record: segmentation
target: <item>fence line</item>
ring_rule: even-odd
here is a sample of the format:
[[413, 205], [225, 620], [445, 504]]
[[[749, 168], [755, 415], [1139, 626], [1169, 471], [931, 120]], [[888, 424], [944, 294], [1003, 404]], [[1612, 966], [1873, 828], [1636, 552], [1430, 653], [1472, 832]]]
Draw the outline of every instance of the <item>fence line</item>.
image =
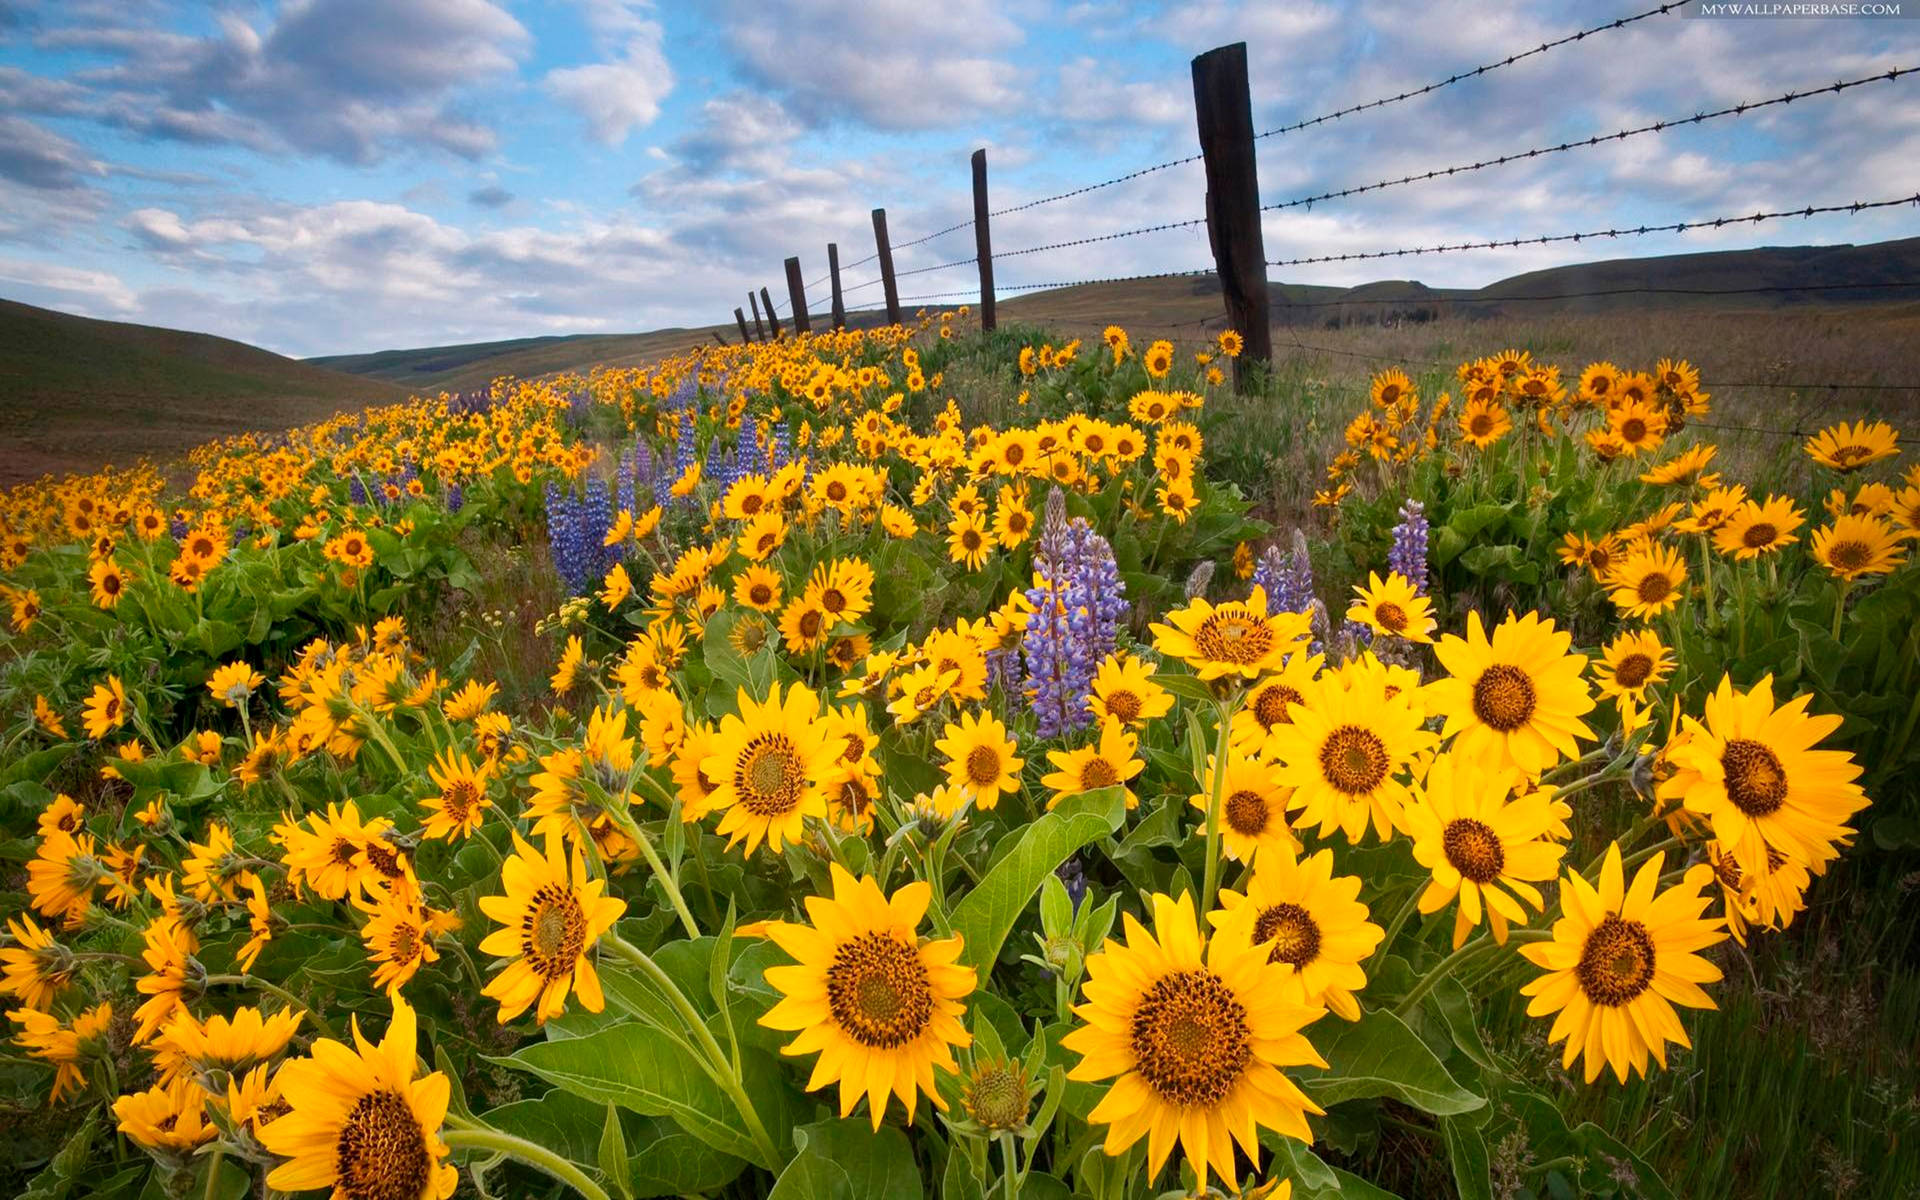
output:
[[1638, 136], [1745, 114], [1800, 99], [1833, 94], [1878, 81], [1892, 81], [1914, 74], [1920, 67], [1904, 67], [1804, 91], [1792, 91], [1766, 100], [1745, 102], [1689, 117], [1668, 119], [1618, 131], [1531, 149], [1476, 162], [1457, 165], [1293, 199], [1262, 206], [1262, 211], [1278, 211], [1440, 178], [1452, 177], [1510, 163], [1578, 149], [1589, 148]]
[[[1355, 304], [1506, 304], [1626, 294], [1711, 295], [1839, 291], [1911, 286], [1905, 283], [1734, 288], [1626, 287], [1512, 296], [1363, 297], [1300, 301], [1270, 298], [1266, 268], [1374, 260], [1691, 231], [1827, 214], [1855, 214], [1920, 203], [1920, 194], [1880, 200], [1806, 205], [1780, 210], [1583, 231], [1266, 259], [1261, 215], [1731, 118], [1920, 73], [1920, 67], [1905, 66], [1680, 117], [1403, 176], [1266, 204], [1258, 201], [1256, 142], [1414, 99], [1681, 8], [1681, 0], [1671, 1], [1569, 34], [1430, 83], [1254, 133], [1244, 44], [1218, 48], [1193, 59], [1192, 70], [1201, 153], [995, 209], [988, 203], [985, 150], [973, 153], [973, 217], [890, 246], [884, 209], [873, 210], [875, 252], [802, 284], [796, 259], [790, 257], [787, 284], [792, 303], [779, 307], [760, 289], [767, 319], [777, 323], [783, 307], [798, 315], [820, 304], [815, 292], [829, 279], [835, 286], [830, 318], [837, 327], [845, 322], [844, 298], [881, 284], [886, 288], [888, 318], [899, 320], [899, 306], [977, 296], [982, 330], [994, 328], [994, 296], [1069, 287], [1204, 275], [1206, 269], [995, 285], [993, 263], [1164, 232], [1206, 228], [1228, 322], [1247, 338], [1247, 352], [1235, 361], [1236, 386], [1244, 386], [1243, 362], [1271, 354], [1271, 302], [1293, 309]], [[1023, 212], [1195, 161], [1207, 164], [1206, 214], [1200, 216], [998, 251], [991, 248], [990, 218]], [[892, 255], [970, 229], [974, 234], [974, 255], [895, 271]], [[954, 270], [971, 265], [980, 273], [979, 287], [899, 296], [897, 279]], [[1288, 331], [1297, 350], [1385, 361], [1388, 357], [1303, 344]], [[842, 286], [846, 272], [878, 260], [881, 276]], [[1210, 316], [1187, 324], [1203, 325], [1223, 319]], [[837, 245], [831, 245], [829, 263], [838, 262]]]

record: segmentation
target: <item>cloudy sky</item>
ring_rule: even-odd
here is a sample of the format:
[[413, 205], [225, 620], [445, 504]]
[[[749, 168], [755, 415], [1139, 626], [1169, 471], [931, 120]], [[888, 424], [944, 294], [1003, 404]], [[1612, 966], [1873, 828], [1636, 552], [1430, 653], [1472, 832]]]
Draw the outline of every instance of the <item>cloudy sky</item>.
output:
[[[897, 244], [966, 218], [970, 151], [988, 147], [997, 208], [1196, 152], [1189, 59], [1232, 40], [1248, 43], [1256, 128], [1267, 128], [1426, 83], [1656, 3], [1632, 0], [1484, 4], [1483, 0], [1206, 0], [1137, 6], [1094, 0], [241, 0], [0, 0], [0, 296], [89, 315], [215, 332], [295, 355], [726, 321], [750, 286], [784, 293], [780, 260], [798, 253], [809, 281], [825, 273], [825, 243], [838, 241], [845, 262], [871, 254], [870, 208], [885, 205]], [[1920, 76], [1711, 124], [1267, 216], [1271, 259], [1905, 196], [1920, 191]], [[1716, 20], [1657, 16], [1419, 99], [1259, 143], [1262, 198], [1270, 203], [1920, 63], [1920, 20]], [[1770, 244], [1860, 242], [1920, 234], [1920, 210], [1903, 208], [1701, 234], [1275, 271], [1284, 280], [1341, 284], [1397, 276], [1462, 287], [1577, 258]], [[1013, 249], [1202, 215], [1202, 169], [1192, 164], [994, 221], [995, 249]], [[1189, 228], [1003, 261], [1001, 284], [1208, 266], [1204, 229]], [[900, 252], [901, 270], [970, 254], [966, 230]], [[908, 296], [969, 286], [962, 268], [902, 280]]]

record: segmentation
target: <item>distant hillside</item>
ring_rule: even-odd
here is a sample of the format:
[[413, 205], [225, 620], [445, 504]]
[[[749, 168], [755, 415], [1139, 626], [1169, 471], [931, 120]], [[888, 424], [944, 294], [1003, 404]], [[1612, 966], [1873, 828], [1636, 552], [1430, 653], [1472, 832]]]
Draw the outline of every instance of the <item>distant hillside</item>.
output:
[[632, 334], [555, 336], [321, 357], [304, 360], [311, 365], [397, 383], [420, 393], [456, 392], [481, 388], [500, 376], [530, 377], [598, 365], [626, 366], [643, 365], [702, 343], [712, 345], [715, 339], [712, 329], [671, 329]]
[[243, 343], [209, 335], [83, 318], [0, 299], [0, 484], [17, 482], [47, 472], [95, 468], [105, 461], [123, 462], [142, 456], [164, 461], [208, 440], [245, 430], [286, 428], [343, 410], [405, 399], [406, 389], [290, 359]]
[[[1602, 314], [1683, 308], [1691, 311], [1920, 302], [1920, 238], [1859, 246], [1783, 247], [1600, 261], [1515, 275], [1480, 289], [1438, 289], [1410, 280], [1379, 281], [1349, 288], [1275, 282], [1269, 284], [1274, 324], [1315, 328], [1417, 322], [1447, 318], [1486, 319], [1560, 313]], [[599, 365], [640, 365], [719, 337], [736, 340], [730, 322], [712, 326], [634, 334], [544, 337], [308, 359], [316, 365], [404, 384], [418, 392], [479, 388], [500, 375], [532, 376]], [[1224, 325], [1218, 281], [1212, 274], [1077, 286], [1004, 298], [997, 306], [1005, 318], [1084, 332], [1112, 323], [1141, 326]], [[873, 309], [848, 314], [850, 323], [863, 327], [879, 320]]]

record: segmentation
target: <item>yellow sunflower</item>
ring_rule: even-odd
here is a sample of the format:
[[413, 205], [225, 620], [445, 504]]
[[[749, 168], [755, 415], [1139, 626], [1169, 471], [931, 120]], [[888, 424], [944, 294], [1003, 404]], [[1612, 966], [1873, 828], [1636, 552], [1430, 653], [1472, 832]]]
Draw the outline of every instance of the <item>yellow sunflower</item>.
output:
[[1165, 716], [1172, 708], [1173, 696], [1153, 681], [1151, 668], [1137, 656], [1116, 651], [1103, 660], [1095, 674], [1086, 703], [1090, 711], [1100, 720], [1115, 720], [1131, 728], [1139, 729]]
[[119, 1130], [141, 1146], [154, 1150], [184, 1152], [217, 1136], [219, 1128], [207, 1119], [205, 1111], [206, 1092], [190, 1078], [180, 1078], [141, 1092], [123, 1095], [114, 1100], [113, 1109]]
[[1326, 1065], [1300, 1030], [1327, 1011], [1305, 1002], [1297, 973], [1272, 959], [1267, 944], [1220, 934], [1207, 941], [1198, 926], [1192, 897], [1151, 896], [1152, 933], [1129, 913], [1123, 915], [1125, 934], [1088, 958], [1083, 1003], [1073, 1010], [1085, 1023], [1062, 1037], [1062, 1046], [1082, 1056], [1067, 1077], [1084, 1082], [1114, 1079], [1088, 1120], [1108, 1127], [1104, 1149], [1116, 1157], [1146, 1137], [1148, 1179], [1158, 1176], [1178, 1143], [1203, 1187], [1211, 1171], [1233, 1188], [1237, 1182], [1235, 1145], [1258, 1159], [1257, 1125], [1311, 1143], [1306, 1113], [1323, 1113], [1281, 1069], [1285, 1066]]
[[538, 1024], [562, 1013], [569, 990], [577, 990], [582, 1006], [593, 1013], [604, 1010], [604, 996], [589, 952], [626, 909], [626, 901], [603, 895], [607, 880], [589, 877], [581, 848], [576, 843], [569, 852], [558, 835], [547, 835], [542, 853], [514, 834], [514, 852], [503, 864], [501, 880], [505, 896], [481, 896], [477, 904], [485, 915], [503, 926], [480, 943], [480, 952], [510, 959], [505, 969], [486, 986], [482, 993], [501, 1002], [499, 1021], [503, 1025], [533, 1006]]
[[732, 593], [736, 602], [747, 608], [764, 613], [773, 613], [781, 607], [783, 595], [783, 581], [778, 573], [760, 564], [753, 564], [741, 573], [734, 583]]
[[1683, 597], [1687, 572], [1684, 559], [1675, 549], [1654, 544], [1647, 544], [1626, 555], [1613, 569], [1607, 581], [1610, 599], [1623, 616], [1647, 619], [1660, 615], [1678, 604]]
[[738, 694], [738, 714], [726, 714], [714, 736], [711, 752], [700, 762], [700, 772], [715, 784], [708, 806], [723, 813], [717, 832], [729, 837], [729, 848], [744, 839], [748, 856], [765, 840], [776, 853], [788, 842], [799, 840], [807, 817], [823, 818], [826, 814], [825, 786], [840, 748], [829, 742], [817, 717], [820, 705], [814, 692], [797, 683], [783, 696], [777, 683], [764, 701], [754, 699], [742, 688]]
[[1705, 701], [1702, 718], [1682, 718], [1682, 739], [1667, 752], [1675, 772], [1658, 787], [1659, 796], [1679, 800], [1688, 811], [1709, 820], [1715, 837], [1748, 873], [1763, 874], [1768, 870], [1768, 848], [1776, 849], [1805, 865], [1818, 868], [1835, 856], [1835, 844], [1852, 834], [1845, 822], [1869, 802], [1856, 781], [1863, 769], [1844, 751], [1814, 748], [1842, 725], [1839, 715], [1809, 715], [1810, 696], [1805, 694], [1776, 707], [1771, 674], [1744, 693], [1735, 689], [1728, 675]]
[[127, 697], [124, 686], [117, 676], [108, 676], [105, 682], [96, 685], [84, 706], [83, 722], [89, 738], [104, 739], [113, 731], [124, 726], [129, 716]]
[[1788, 497], [1770, 496], [1764, 503], [1748, 500], [1741, 504], [1714, 533], [1715, 548], [1721, 553], [1740, 561], [1754, 559], [1798, 541], [1794, 533], [1804, 522], [1805, 516]]
[[1396, 572], [1390, 572], [1384, 579], [1377, 573], [1370, 573], [1367, 586], [1354, 586], [1356, 598], [1346, 613], [1347, 620], [1364, 624], [1378, 633], [1420, 643], [1431, 643], [1435, 623], [1430, 599], [1418, 593], [1410, 581]]
[[1435, 654], [1450, 676], [1427, 685], [1424, 698], [1429, 712], [1446, 717], [1441, 737], [1455, 739], [1455, 750], [1513, 764], [1527, 774], [1539, 774], [1563, 757], [1579, 758], [1578, 738], [1592, 740], [1596, 735], [1580, 718], [1596, 705], [1582, 677], [1587, 659], [1568, 652], [1572, 637], [1535, 613], [1505, 619], [1488, 639], [1478, 612], [1472, 612], [1466, 639], [1446, 634], [1435, 647]]
[[115, 609], [131, 578], [132, 573], [109, 557], [93, 564], [89, 571], [90, 593], [93, 604], [104, 610]]
[[450, 748], [438, 754], [427, 773], [439, 793], [421, 801], [421, 807], [430, 814], [423, 823], [422, 832], [427, 837], [449, 840], [470, 835], [479, 828], [491, 803], [488, 794], [488, 783], [496, 766], [491, 760], [483, 760], [477, 767], [464, 752], [458, 754]]
[[1548, 973], [1520, 988], [1531, 1000], [1526, 1013], [1534, 1018], [1558, 1013], [1548, 1035], [1549, 1043], [1565, 1040], [1564, 1067], [1585, 1055], [1584, 1079], [1590, 1084], [1608, 1065], [1623, 1084], [1631, 1073], [1644, 1074], [1649, 1053], [1664, 1068], [1666, 1042], [1690, 1045], [1673, 1005], [1708, 1009], [1716, 1006], [1699, 985], [1721, 979], [1721, 970], [1696, 953], [1727, 938], [1721, 921], [1702, 916], [1711, 901], [1701, 893], [1712, 873], [1705, 865], [1691, 870], [1681, 882], [1661, 893], [1657, 889], [1666, 855], [1656, 852], [1626, 885], [1621, 850], [1616, 841], [1606, 853], [1597, 889], [1579, 874], [1567, 872], [1560, 890], [1562, 915], [1552, 926], [1552, 940], [1521, 946], [1521, 954]]
[[981, 512], [959, 513], [948, 524], [948, 551], [951, 562], [966, 566], [969, 570], [976, 571], [982, 568], [990, 555], [995, 540], [990, 531], [986, 516]]
[[[1137, 756], [1138, 737], [1116, 721], [1108, 720], [1102, 724], [1096, 742], [1073, 750], [1047, 752], [1055, 770], [1041, 779], [1040, 784], [1053, 792], [1046, 804], [1050, 811], [1067, 797], [1108, 787], [1125, 785], [1142, 771], [1145, 765]], [[1126, 808], [1137, 806], [1137, 800], [1130, 788], [1125, 791]]]
[[1813, 534], [1811, 547], [1814, 558], [1838, 579], [1849, 582], [1865, 575], [1887, 574], [1905, 561], [1906, 551], [1892, 525], [1883, 518], [1849, 513], [1837, 517], [1831, 525], [1823, 526]]
[[1384, 929], [1370, 921], [1368, 907], [1357, 899], [1363, 882], [1359, 876], [1336, 876], [1333, 851], [1324, 849], [1301, 860], [1289, 855], [1276, 855], [1259, 862], [1245, 893], [1223, 888], [1220, 895], [1221, 910], [1207, 914], [1211, 924], [1268, 950], [1269, 960], [1295, 968], [1309, 1004], [1323, 1004], [1346, 1021], [1358, 1020], [1361, 1012], [1355, 993], [1366, 987], [1367, 977], [1360, 964], [1373, 955], [1384, 936]]
[[1647, 697], [1647, 689], [1663, 681], [1674, 665], [1671, 653], [1651, 630], [1642, 629], [1623, 633], [1601, 649], [1601, 656], [1590, 665], [1595, 684], [1601, 696], [1644, 703]]
[[36, 923], [31, 915], [23, 912], [18, 919], [7, 918], [10, 945], [0, 946], [0, 993], [13, 994], [26, 1009], [47, 1010], [61, 990], [73, 981], [81, 966], [81, 961], [57, 942], [51, 934]]
[[1805, 444], [1806, 453], [1817, 463], [1843, 473], [1854, 471], [1871, 463], [1898, 455], [1898, 431], [1884, 421], [1851, 423], [1841, 422], [1820, 431]]
[[1405, 825], [1414, 840], [1414, 859], [1431, 872], [1431, 881], [1419, 899], [1419, 911], [1428, 915], [1457, 900], [1452, 944], [1457, 950], [1481, 921], [1483, 909], [1497, 943], [1506, 944], [1509, 921], [1523, 925], [1528, 920], [1522, 901], [1539, 912], [1544, 904], [1536, 883], [1554, 878], [1566, 848], [1548, 838], [1555, 819], [1549, 794], [1535, 791], [1512, 797], [1522, 782], [1519, 771], [1505, 764], [1489, 768], [1471, 757], [1445, 752], [1429, 766], [1421, 789], [1405, 811]]
[[550, 682], [551, 690], [558, 696], [564, 696], [576, 686], [580, 668], [585, 658], [584, 644], [579, 636], [573, 634], [568, 639]]
[[1001, 721], [991, 713], [963, 713], [960, 722], [948, 722], [935, 746], [948, 760], [945, 770], [949, 783], [982, 809], [994, 809], [1003, 795], [1018, 791], [1024, 760], [1016, 756], [1017, 744]]
[[1305, 704], [1324, 662], [1324, 656], [1295, 653], [1288, 656], [1279, 672], [1263, 679], [1251, 688], [1233, 715], [1229, 731], [1230, 744], [1241, 754], [1274, 757], [1269, 748], [1269, 738], [1274, 730], [1291, 722], [1296, 706]]
[[1217, 605], [1197, 596], [1184, 607], [1168, 614], [1167, 623], [1151, 625], [1155, 647], [1163, 654], [1182, 660], [1204, 680], [1232, 677], [1248, 681], [1280, 668], [1286, 655], [1311, 636], [1308, 616], [1298, 613], [1269, 614], [1265, 589], [1256, 585], [1247, 601], [1227, 601]]
[[331, 1188], [338, 1200], [444, 1200], [455, 1192], [458, 1170], [445, 1160], [449, 1151], [439, 1136], [449, 1104], [450, 1082], [440, 1071], [416, 1079], [417, 1027], [413, 1009], [397, 998], [386, 1035], [378, 1045], [367, 1042], [353, 1018], [354, 1048], [329, 1038], [315, 1041], [310, 1056], [285, 1062], [274, 1081], [289, 1110], [257, 1130], [260, 1141], [271, 1152], [287, 1160], [268, 1175], [268, 1186], [285, 1192]]
[[1483, 449], [1497, 442], [1512, 430], [1513, 424], [1507, 409], [1496, 401], [1484, 398], [1472, 398], [1463, 407], [1457, 420], [1462, 440], [1478, 449]]
[[1351, 843], [1360, 843], [1370, 822], [1382, 841], [1391, 837], [1410, 794], [1400, 776], [1415, 754], [1431, 745], [1435, 737], [1422, 728], [1423, 716], [1412, 706], [1410, 695], [1387, 696], [1384, 675], [1355, 673], [1348, 686], [1337, 678], [1321, 678], [1308, 693], [1305, 705], [1292, 708], [1290, 723], [1273, 728], [1267, 743], [1268, 752], [1282, 764], [1278, 782], [1294, 789], [1288, 808], [1301, 810], [1301, 823], [1317, 823], [1322, 838], [1339, 828]]
[[[1293, 834], [1285, 816], [1290, 791], [1278, 782], [1278, 766], [1258, 758], [1236, 754], [1229, 748], [1220, 809], [1222, 847], [1226, 856], [1241, 863], [1256, 861], [1262, 863], [1278, 857], [1291, 858], [1303, 847]], [[1201, 791], [1190, 796], [1190, 804], [1204, 814], [1210, 811], [1217, 763], [1210, 756], [1205, 775], [1199, 780]]]
[[1668, 417], [1664, 407], [1650, 400], [1631, 400], [1611, 408], [1608, 413], [1608, 430], [1630, 455], [1658, 448], [1664, 440], [1668, 426]]
[[767, 967], [764, 979], [783, 996], [758, 1022], [765, 1026], [799, 1035], [781, 1049], [787, 1055], [819, 1054], [807, 1085], [809, 1092], [838, 1081], [841, 1118], [849, 1117], [864, 1094], [874, 1130], [880, 1128], [891, 1095], [900, 1097], [911, 1124], [922, 1091], [938, 1110], [948, 1107], [934, 1085], [934, 1070], [957, 1071], [952, 1049], [972, 1044], [964, 1026], [965, 998], [976, 989], [976, 971], [956, 962], [964, 947], [959, 936], [923, 942], [916, 933], [931, 899], [931, 887], [921, 880], [905, 885], [888, 898], [870, 876], [857, 879], [837, 864], [830, 865], [833, 897], [808, 897], [806, 904], [811, 924], [776, 921], [764, 925], [765, 935], [795, 960], [795, 965]]

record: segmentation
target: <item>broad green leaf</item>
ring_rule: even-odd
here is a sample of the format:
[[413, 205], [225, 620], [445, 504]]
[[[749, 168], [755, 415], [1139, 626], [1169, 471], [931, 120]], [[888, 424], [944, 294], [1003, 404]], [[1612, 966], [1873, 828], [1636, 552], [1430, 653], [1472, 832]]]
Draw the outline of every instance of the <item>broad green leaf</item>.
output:
[[[1674, 1194], [1646, 1161], [1606, 1130], [1591, 1122], [1584, 1122], [1571, 1131], [1573, 1138], [1597, 1161], [1589, 1167], [1589, 1173], [1599, 1169], [1616, 1178], [1623, 1168], [1630, 1169], [1635, 1178], [1632, 1191], [1644, 1200], [1674, 1200]], [[1598, 1161], [1602, 1156], [1613, 1161], [1609, 1166]]]
[[961, 960], [975, 967], [983, 976], [992, 969], [1008, 933], [1038, 892], [1044, 878], [1081, 847], [1120, 829], [1125, 817], [1122, 789], [1111, 788], [1071, 797], [1029, 825], [1014, 848], [1001, 858], [952, 911], [952, 928], [965, 939]]
[[1468, 1122], [1454, 1118], [1443, 1118], [1440, 1123], [1460, 1200], [1492, 1200], [1493, 1194], [1488, 1152], [1480, 1131]]
[[1267, 1130], [1261, 1130], [1261, 1141], [1274, 1150], [1271, 1173], [1291, 1179], [1294, 1184], [1294, 1196], [1302, 1198], [1339, 1194], [1339, 1182], [1332, 1169], [1315, 1154], [1310, 1147], [1292, 1138]]
[[[669, 1120], [621, 1110], [622, 1138], [630, 1151], [624, 1171], [631, 1196], [638, 1198], [708, 1192], [730, 1184], [747, 1165], [741, 1160], [713, 1149]], [[604, 1110], [593, 1102], [558, 1089], [538, 1098], [519, 1101], [489, 1110], [484, 1118], [488, 1124], [551, 1149], [594, 1173], [588, 1165], [596, 1159]]]
[[627, 1178], [627, 1165], [628, 1157], [622, 1124], [621, 1110], [610, 1102], [605, 1109], [602, 1132], [597, 1151], [597, 1161], [600, 1169], [625, 1200], [632, 1200]]
[[716, 1150], [774, 1169], [778, 1164], [764, 1161], [730, 1101], [709, 1076], [689, 1062], [683, 1049], [659, 1030], [637, 1022], [614, 1025], [582, 1037], [530, 1044], [512, 1055], [494, 1060], [529, 1072], [566, 1091], [601, 1104], [611, 1103], [646, 1115], [669, 1117]]
[[1213, 695], [1207, 684], [1195, 675], [1183, 673], [1157, 673], [1151, 677], [1153, 682], [1174, 695], [1198, 702], [1211, 704], [1214, 699]]
[[900, 1130], [887, 1125], [875, 1133], [866, 1121], [828, 1119], [793, 1130], [797, 1153], [781, 1173], [767, 1200], [920, 1200], [924, 1194], [919, 1168], [908, 1140]]
[[1433, 1114], [1445, 1116], [1473, 1111], [1485, 1105], [1484, 1099], [1463, 1089], [1418, 1036], [1396, 1014], [1374, 1009], [1352, 1024], [1329, 1016], [1304, 1032], [1329, 1064], [1329, 1070], [1302, 1070], [1301, 1087], [1323, 1106], [1369, 1097], [1389, 1096]]
[[1441, 981], [1429, 994], [1429, 1003], [1448, 1030], [1456, 1047], [1482, 1069], [1492, 1071], [1499, 1069], [1482, 1037], [1475, 1017], [1472, 997], [1457, 979], [1449, 977]]

